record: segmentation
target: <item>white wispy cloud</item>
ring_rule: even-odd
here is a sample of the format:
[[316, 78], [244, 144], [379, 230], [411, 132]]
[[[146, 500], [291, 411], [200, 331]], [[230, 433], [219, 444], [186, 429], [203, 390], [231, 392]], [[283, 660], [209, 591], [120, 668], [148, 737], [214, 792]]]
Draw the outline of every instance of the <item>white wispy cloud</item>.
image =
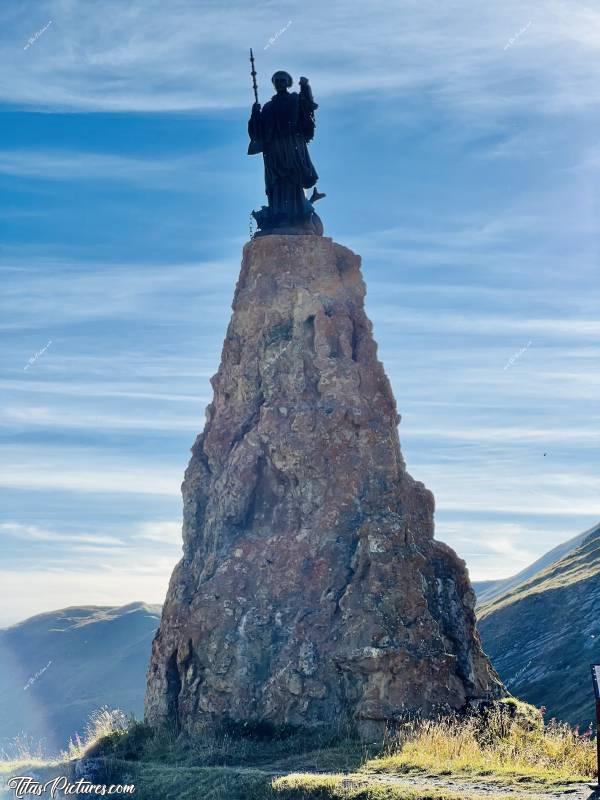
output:
[[477, 334], [489, 332], [491, 327], [498, 334], [509, 333], [523, 335], [543, 334], [548, 337], [600, 337], [600, 323], [599, 319], [561, 318], [526, 318], [516, 315], [501, 315], [491, 312], [487, 314], [442, 312], [432, 310], [428, 312], [405, 309], [399, 310], [391, 306], [379, 306], [377, 316], [379, 325], [401, 325], [404, 330], [416, 330], [456, 332]]
[[449, 543], [466, 562], [473, 580], [484, 580], [510, 577], [532, 563], [548, 549], [546, 545], [548, 529], [541, 526], [488, 520], [476, 520], [466, 517], [450, 522], [445, 521], [437, 525], [436, 538]]
[[[383, 91], [421, 91], [442, 103], [478, 114], [535, 106], [537, 111], [565, 112], [595, 103], [600, 63], [597, 46], [600, 14], [579, 0], [548, 0], [543, 5], [515, 0], [485, 5], [459, 0], [449, 6], [430, 0], [408, 0], [400, 4], [376, 0], [366, 7], [335, 0], [325, 5], [309, 0], [300, 13], [292, 1], [265, 5], [203, 3], [196, 5], [176, 0], [167, 6], [155, 0], [124, 3], [110, 0], [97, 6], [69, 0], [28, 0], [15, 9], [2, 8], [3, 98], [6, 102], [37, 106], [99, 110], [182, 110], [249, 105], [250, 93], [246, 59], [249, 45], [259, 46], [290, 19], [294, 25], [259, 58], [260, 89], [264, 98], [267, 77], [284, 59], [286, 68], [301, 75], [310, 63], [320, 94]], [[50, 19], [53, 24], [35, 44], [23, 52], [23, 43]], [[507, 41], [531, 21], [529, 28], [510, 49], [504, 50]]]
[[[194, 189], [198, 180], [217, 180], [217, 170], [214, 156], [204, 148], [202, 153], [182, 157], [164, 156], [145, 159], [108, 153], [58, 150], [0, 150], [0, 175], [60, 181], [88, 180], [105, 181], [116, 181], [137, 184], [143, 187], [168, 188], [172, 190], [186, 191]], [[219, 166], [218, 175], [222, 179], [223, 168]]]
[[[159, 391], [141, 381], [137, 384], [99, 382], [83, 382], [79, 381], [65, 382], [58, 382], [49, 380], [39, 381], [0, 380], [0, 388], [7, 392], [30, 394], [57, 395], [71, 397], [94, 398], [105, 398], [158, 401], [165, 402], [187, 403], [196, 405], [208, 402], [209, 398], [190, 394], [179, 393], [175, 394], [167, 391]], [[195, 373], [194, 377], [210, 377], [215, 369], [206, 373]], [[85, 360], [89, 362], [94, 360], [94, 356], [90, 355]]]
[[576, 444], [595, 447], [600, 441], [600, 421], [591, 419], [588, 425], [568, 427], [560, 429], [550, 425], [546, 428], [535, 428], [524, 422], [519, 426], [515, 425], [502, 427], [483, 425], [475, 426], [459, 425], [421, 428], [417, 425], [411, 424], [403, 427], [403, 439], [433, 439], [439, 444], [446, 442], [455, 442], [497, 444], [505, 445], [518, 443], [527, 445], [534, 443], [547, 445], [550, 440], [554, 447], [566, 444]]
[[79, 544], [92, 545], [100, 547], [105, 545], [116, 546], [124, 546], [124, 541], [114, 536], [102, 534], [87, 534], [83, 533], [73, 534], [66, 534], [32, 525], [28, 525], [15, 522], [0, 523], [0, 537], [4, 535], [13, 537], [31, 542], [49, 542], [75, 545]]
[[117, 452], [107, 453], [100, 449], [73, 447], [65, 449], [40, 448], [0, 446], [0, 487], [36, 490], [58, 489], [75, 492], [126, 494], [144, 494], [170, 496], [179, 496], [181, 480], [186, 454], [182, 454], [182, 464], [161, 464], [159, 459], [152, 465], [142, 458], [138, 460], [128, 458]]
[[437, 508], [444, 512], [494, 513], [499, 515], [518, 514], [527, 517], [554, 515], [571, 519], [580, 518], [582, 528], [600, 518], [600, 479], [580, 469], [562, 472], [549, 461], [542, 467], [544, 459], [540, 452], [537, 460], [529, 457], [526, 461], [529, 468], [526, 481], [524, 477], [525, 459], [511, 459], [506, 453], [502, 459], [495, 462], [487, 458], [466, 457], [457, 453], [455, 458], [440, 458], [440, 463], [420, 463], [409, 470], [415, 478], [423, 481], [435, 494]]
[[106, 414], [93, 411], [87, 413], [77, 408], [58, 408], [17, 406], [0, 409], [0, 427], [10, 428], [26, 426], [28, 428], [35, 427], [67, 429], [108, 430], [193, 431], [203, 424], [201, 415], [182, 417], [179, 413], [161, 417], [156, 415], [145, 417], [139, 415], [129, 416], [125, 413]]
[[178, 521], [151, 521], [142, 523], [138, 527], [137, 538], [154, 542], [159, 542], [168, 544], [173, 543], [181, 544], [182, 536], [182, 524]]
[[[8, 331], [34, 327], [47, 327], [53, 323], [111, 319], [138, 316], [160, 310], [161, 321], [180, 319], [179, 306], [165, 302], [167, 297], [176, 299], [223, 294], [223, 307], [227, 308], [230, 286], [240, 265], [229, 260], [182, 264], [105, 264], [52, 259], [28, 263], [22, 258], [4, 264], [8, 268], [3, 277], [3, 292], [0, 307], [3, 313], [0, 329]], [[219, 304], [207, 304], [203, 312], [204, 320], [222, 311]]]

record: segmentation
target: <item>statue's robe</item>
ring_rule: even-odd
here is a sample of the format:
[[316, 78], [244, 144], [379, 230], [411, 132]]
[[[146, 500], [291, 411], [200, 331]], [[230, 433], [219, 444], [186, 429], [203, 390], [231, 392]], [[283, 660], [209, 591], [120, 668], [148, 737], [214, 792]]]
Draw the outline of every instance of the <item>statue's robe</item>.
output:
[[263, 153], [265, 172], [265, 184], [271, 220], [276, 225], [292, 225], [308, 218], [312, 210], [305, 197], [304, 190], [317, 184], [318, 176], [309, 156], [307, 144], [314, 136], [314, 111], [317, 106], [309, 95], [302, 92], [278, 93], [260, 109], [255, 106], [248, 124], [248, 130], [250, 138], [249, 154]]

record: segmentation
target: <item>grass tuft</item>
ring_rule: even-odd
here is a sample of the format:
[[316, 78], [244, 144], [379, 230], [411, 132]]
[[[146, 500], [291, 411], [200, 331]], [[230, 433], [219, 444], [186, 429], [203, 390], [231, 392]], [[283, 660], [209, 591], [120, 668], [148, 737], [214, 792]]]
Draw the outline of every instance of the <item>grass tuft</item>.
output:
[[116, 744], [120, 739], [125, 738], [128, 733], [136, 724], [134, 717], [126, 715], [121, 709], [112, 709], [107, 706], [103, 706], [91, 714], [86, 724], [83, 738], [77, 734], [70, 740], [66, 750], [61, 753], [61, 760], [73, 760], [83, 758], [96, 749], [100, 742], [107, 746]]

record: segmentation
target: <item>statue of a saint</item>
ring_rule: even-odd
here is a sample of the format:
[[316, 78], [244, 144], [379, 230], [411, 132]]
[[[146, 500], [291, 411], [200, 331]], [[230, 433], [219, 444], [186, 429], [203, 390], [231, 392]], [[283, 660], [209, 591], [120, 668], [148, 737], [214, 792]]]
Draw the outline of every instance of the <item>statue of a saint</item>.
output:
[[[325, 196], [316, 190], [318, 176], [309, 155], [307, 144], [314, 137], [315, 123], [314, 111], [319, 107], [314, 101], [308, 79], [300, 77], [300, 92], [287, 92], [293, 83], [291, 75], [284, 71], [277, 71], [271, 79], [277, 93], [262, 108], [258, 102], [254, 103], [248, 126], [250, 140], [248, 154], [252, 155], [263, 152], [266, 194], [268, 199], [268, 206], [252, 213], [259, 227], [259, 234], [274, 233], [311, 233], [322, 235], [323, 230], [321, 222], [312, 205], [317, 200]], [[304, 190], [315, 186], [310, 200], [306, 198]]]

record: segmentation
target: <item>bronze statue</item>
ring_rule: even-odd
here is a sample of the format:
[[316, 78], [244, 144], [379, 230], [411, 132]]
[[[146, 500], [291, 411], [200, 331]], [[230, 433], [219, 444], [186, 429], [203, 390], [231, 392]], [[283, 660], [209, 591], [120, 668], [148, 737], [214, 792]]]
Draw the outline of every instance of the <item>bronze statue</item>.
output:
[[[253, 56], [251, 51], [252, 72], [255, 100], [248, 126], [250, 140], [248, 155], [263, 153], [265, 176], [265, 186], [269, 205], [251, 213], [259, 227], [258, 236], [272, 233], [323, 234], [323, 226], [313, 207], [315, 201], [325, 196], [316, 189], [318, 176], [309, 155], [307, 144], [314, 137], [315, 123], [314, 111], [319, 107], [314, 101], [308, 79], [300, 77], [300, 92], [287, 92], [293, 83], [292, 77], [286, 71], [278, 71], [273, 75], [272, 80], [276, 93], [261, 109], [257, 94]], [[311, 198], [307, 199], [304, 190], [314, 187]]]

